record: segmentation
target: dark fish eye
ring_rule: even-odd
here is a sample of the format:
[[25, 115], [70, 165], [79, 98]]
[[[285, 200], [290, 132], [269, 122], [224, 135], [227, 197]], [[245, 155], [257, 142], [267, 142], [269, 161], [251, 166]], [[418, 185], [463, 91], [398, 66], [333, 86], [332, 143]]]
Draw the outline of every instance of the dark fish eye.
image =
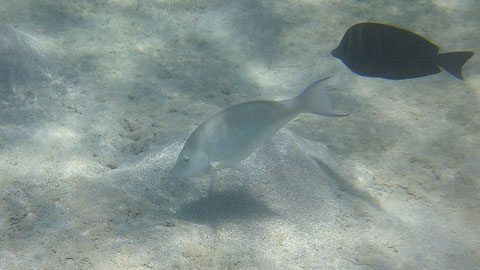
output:
[[188, 156], [184, 156], [183, 159], [185, 162], [189, 162], [190, 158]]

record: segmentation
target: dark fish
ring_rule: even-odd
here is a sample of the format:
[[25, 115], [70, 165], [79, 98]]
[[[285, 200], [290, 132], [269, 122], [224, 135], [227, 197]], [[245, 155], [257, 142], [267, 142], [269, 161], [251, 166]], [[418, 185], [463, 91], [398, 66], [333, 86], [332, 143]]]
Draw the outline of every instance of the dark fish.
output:
[[343, 37], [338, 47], [331, 52], [332, 55], [342, 60], [344, 64], [357, 74], [370, 77], [380, 77], [393, 80], [421, 77], [435, 74], [441, 72], [440, 66], [456, 77], [463, 80], [462, 73], [462, 65], [475, 53], [470, 51], [466, 51], [446, 53], [438, 53], [439, 49], [437, 46], [424, 38], [412, 32], [392, 26], [378, 23], [359, 23], [349, 28]]

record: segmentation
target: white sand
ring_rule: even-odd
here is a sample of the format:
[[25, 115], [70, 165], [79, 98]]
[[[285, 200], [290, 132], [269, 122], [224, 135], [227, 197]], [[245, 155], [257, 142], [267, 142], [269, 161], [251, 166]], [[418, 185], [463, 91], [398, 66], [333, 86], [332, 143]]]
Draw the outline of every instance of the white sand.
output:
[[[0, 9], [0, 98], [0, 269], [480, 269], [480, 113], [479, 6], [471, 1], [229, 1], [172, 1], [150, 0], [72, 1], [2, 0]], [[201, 179], [177, 180], [168, 173], [189, 133], [212, 113], [240, 102], [257, 98], [278, 99], [293, 97], [313, 80], [332, 75], [326, 86], [336, 111], [351, 114], [344, 119], [302, 115], [235, 168], [213, 173]], [[349, 26], [367, 20], [394, 24], [415, 31], [440, 46], [441, 51], [475, 50], [477, 54], [464, 66], [464, 82], [445, 72], [414, 80], [394, 81], [359, 77], [330, 55]]]

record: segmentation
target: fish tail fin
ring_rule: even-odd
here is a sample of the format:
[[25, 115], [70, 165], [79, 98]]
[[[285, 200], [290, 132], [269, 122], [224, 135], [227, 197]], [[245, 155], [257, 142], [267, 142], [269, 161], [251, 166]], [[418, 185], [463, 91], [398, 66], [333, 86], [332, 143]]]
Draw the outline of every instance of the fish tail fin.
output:
[[316, 81], [312, 83], [308, 86], [295, 98], [291, 100], [293, 104], [295, 104], [297, 110], [301, 112], [310, 113], [326, 116], [333, 117], [343, 117], [348, 115], [336, 114], [333, 109], [326, 93], [322, 88], [321, 83], [331, 77], [327, 77]]
[[473, 56], [474, 52], [468, 51], [462, 51], [460, 52], [442, 53], [438, 55], [438, 64], [442, 67], [448, 72], [459, 79], [463, 80], [462, 71], [462, 67], [466, 62], [469, 59]]

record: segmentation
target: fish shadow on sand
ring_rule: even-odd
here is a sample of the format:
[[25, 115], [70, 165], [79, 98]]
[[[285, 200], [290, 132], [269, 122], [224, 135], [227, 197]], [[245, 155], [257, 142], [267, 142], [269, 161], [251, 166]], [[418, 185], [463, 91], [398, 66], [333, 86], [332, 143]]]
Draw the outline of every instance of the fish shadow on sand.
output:
[[347, 193], [378, 208], [380, 208], [377, 200], [367, 193], [367, 192], [353, 186], [343, 177], [337, 173], [329, 166], [317, 158], [313, 158], [314, 161], [324, 173], [328, 176], [327, 179], [334, 180], [337, 187], [339, 191]]
[[268, 208], [265, 204], [251, 196], [250, 193], [243, 189], [237, 189], [218, 192], [210, 192], [207, 196], [188, 203], [182, 206], [175, 216], [179, 219], [202, 224], [219, 225], [217, 224], [241, 221], [252, 219], [260, 219], [275, 216], [274, 212]]

